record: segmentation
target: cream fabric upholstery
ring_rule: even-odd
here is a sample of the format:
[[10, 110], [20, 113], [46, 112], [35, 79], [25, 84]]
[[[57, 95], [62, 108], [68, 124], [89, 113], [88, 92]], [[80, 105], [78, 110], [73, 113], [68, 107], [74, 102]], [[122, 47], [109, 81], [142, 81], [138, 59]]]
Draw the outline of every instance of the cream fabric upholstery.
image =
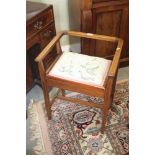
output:
[[108, 72], [111, 62], [112, 61], [97, 57], [80, 54], [71, 52], [64, 52], [49, 73], [49, 75], [67, 80], [73, 81], [98, 87], [104, 86], [103, 85]]

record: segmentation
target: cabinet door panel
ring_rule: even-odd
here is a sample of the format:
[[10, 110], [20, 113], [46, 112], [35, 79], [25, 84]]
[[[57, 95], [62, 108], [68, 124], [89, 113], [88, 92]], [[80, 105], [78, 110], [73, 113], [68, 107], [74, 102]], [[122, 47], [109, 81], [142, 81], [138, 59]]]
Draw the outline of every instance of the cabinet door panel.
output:
[[[125, 41], [125, 46], [127, 46], [128, 38], [128, 30], [126, 22], [127, 22], [128, 18], [127, 19], [128, 15], [126, 13], [125, 15], [126, 9], [127, 8], [123, 5], [124, 6], [117, 5], [119, 6], [107, 7], [103, 7], [98, 9], [94, 9], [93, 14], [93, 23], [96, 23], [94, 24], [93, 25], [93, 29], [94, 33], [99, 34], [101, 34], [111, 36], [115, 36], [123, 38]], [[117, 44], [107, 42], [99, 41], [95, 41], [94, 51], [94, 55], [102, 57], [110, 57], [114, 54], [115, 50]], [[129, 54], [126, 54], [128, 49], [129, 48], [125, 47], [122, 52], [123, 53], [121, 57], [122, 58], [126, 57]], [[124, 51], [125, 50], [127, 51]]]
[[[120, 10], [116, 11], [113, 11], [105, 12], [97, 14], [96, 19], [96, 32], [97, 34], [101, 34], [111, 36], [119, 36], [120, 32], [120, 26], [121, 18], [121, 14], [122, 14]], [[98, 41], [96, 41], [96, 46], [95, 55], [103, 57], [104, 56], [109, 56], [114, 54], [114, 51], [116, 47], [116, 44], [108, 42]]]

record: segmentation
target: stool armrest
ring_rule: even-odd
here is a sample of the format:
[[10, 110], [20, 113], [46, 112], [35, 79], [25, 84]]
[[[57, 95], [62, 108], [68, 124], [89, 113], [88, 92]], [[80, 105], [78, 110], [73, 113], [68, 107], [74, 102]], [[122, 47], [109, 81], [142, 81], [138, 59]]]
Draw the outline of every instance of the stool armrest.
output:
[[88, 38], [98, 40], [100, 40], [112, 42], [118, 42], [119, 40], [119, 38], [115, 37], [108, 36], [104, 35], [101, 35], [89, 33], [80, 32], [72, 31], [64, 31], [64, 34], [72, 36], [80, 37], [84, 38]]

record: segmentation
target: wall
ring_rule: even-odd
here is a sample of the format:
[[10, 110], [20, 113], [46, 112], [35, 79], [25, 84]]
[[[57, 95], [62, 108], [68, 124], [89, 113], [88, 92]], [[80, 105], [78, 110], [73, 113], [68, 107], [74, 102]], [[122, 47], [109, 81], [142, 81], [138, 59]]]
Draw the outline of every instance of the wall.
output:
[[[54, 9], [55, 23], [56, 27], [56, 31], [58, 32], [62, 30], [75, 30], [80, 31], [80, 5], [79, 1], [69, 0], [29, 0], [29, 1], [45, 3], [50, 4], [52, 4]], [[66, 37], [64, 37], [62, 41], [61, 40], [62, 45], [74, 44], [79, 43], [79, 40], [77, 39], [73, 39]]]

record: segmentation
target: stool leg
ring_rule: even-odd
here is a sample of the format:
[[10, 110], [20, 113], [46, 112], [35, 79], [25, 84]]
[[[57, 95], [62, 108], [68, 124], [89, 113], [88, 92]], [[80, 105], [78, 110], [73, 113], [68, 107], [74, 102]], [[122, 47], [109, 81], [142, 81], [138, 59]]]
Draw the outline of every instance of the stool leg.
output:
[[102, 118], [101, 131], [102, 135], [103, 134], [105, 129], [106, 123], [106, 118], [109, 110], [110, 104], [111, 106], [112, 98], [111, 97], [107, 98], [106, 96], [104, 103], [104, 105], [102, 111]]
[[51, 117], [51, 108], [49, 96], [48, 88], [46, 80], [46, 75], [44, 65], [42, 61], [41, 60], [38, 64], [39, 70], [41, 81], [43, 92], [44, 93], [45, 105], [47, 113], [48, 118], [50, 121]]
[[104, 134], [105, 126], [106, 126], [106, 122], [107, 110], [103, 109], [102, 109], [102, 120], [101, 129], [101, 133]]
[[45, 105], [47, 113], [48, 119], [51, 120], [51, 106], [49, 96], [48, 87], [45, 85], [42, 86], [43, 90], [45, 102]]
[[60, 89], [63, 97], [64, 95], [65, 97], [65, 90], [64, 89]]

